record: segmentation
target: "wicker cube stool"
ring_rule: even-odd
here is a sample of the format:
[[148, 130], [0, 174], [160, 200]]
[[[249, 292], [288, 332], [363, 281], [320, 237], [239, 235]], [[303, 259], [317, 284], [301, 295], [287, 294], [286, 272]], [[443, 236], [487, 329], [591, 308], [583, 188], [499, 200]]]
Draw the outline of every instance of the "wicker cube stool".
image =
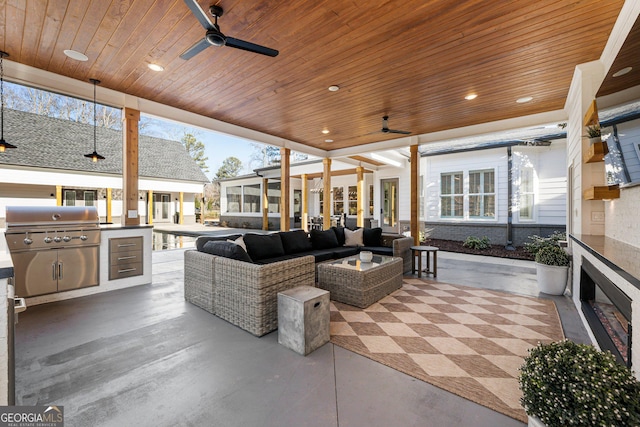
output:
[[309, 286], [301, 286], [278, 293], [278, 343], [302, 355], [307, 355], [328, 342], [330, 337], [329, 326], [330, 321], [329, 292], [324, 290]]

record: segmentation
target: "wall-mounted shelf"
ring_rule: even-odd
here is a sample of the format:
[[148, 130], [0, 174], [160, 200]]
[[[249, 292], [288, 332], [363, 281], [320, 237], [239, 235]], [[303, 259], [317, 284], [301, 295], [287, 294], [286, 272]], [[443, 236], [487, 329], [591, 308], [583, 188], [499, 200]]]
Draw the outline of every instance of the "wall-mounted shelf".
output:
[[584, 120], [584, 124], [585, 128], [587, 126], [594, 125], [599, 123], [598, 112], [595, 98], [590, 105], [585, 115]]
[[618, 185], [611, 185], [609, 186], [595, 186], [584, 190], [583, 195], [584, 200], [606, 200], [615, 199], [620, 197], [620, 190]]
[[590, 145], [587, 151], [584, 156], [584, 163], [591, 163], [604, 161], [604, 157], [609, 152], [607, 143], [603, 141], [598, 141], [600, 142], [595, 142]]

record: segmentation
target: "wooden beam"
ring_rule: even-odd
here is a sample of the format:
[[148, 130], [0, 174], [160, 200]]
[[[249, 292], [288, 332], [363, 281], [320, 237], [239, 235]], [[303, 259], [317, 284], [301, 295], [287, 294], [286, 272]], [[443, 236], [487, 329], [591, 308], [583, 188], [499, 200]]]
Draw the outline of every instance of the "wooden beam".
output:
[[182, 225], [184, 224], [184, 217], [183, 213], [184, 205], [184, 194], [183, 192], [179, 192], [179, 224]]
[[62, 186], [58, 185], [56, 187], [56, 206], [62, 206]]
[[280, 231], [286, 231], [290, 230], [290, 155], [290, 148], [280, 148], [281, 193], [280, 200]]
[[599, 123], [598, 112], [596, 101], [595, 98], [591, 103], [586, 112], [584, 118], [584, 126], [586, 126], [595, 125]]
[[323, 158], [323, 209], [322, 213], [323, 219], [323, 230], [328, 230], [331, 226], [330, 222], [331, 202], [331, 158]]
[[147, 224], [153, 224], [153, 190], [148, 190], [147, 195]]
[[138, 209], [139, 200], [138, 195], [139, 164], [138, 161], [138, 125], [140, 117], [140, 111], [125, 107], [123, 111], [123, 194], [123, 209], [124, 225], [139, 225], [140, 221]]
[[106, 191], [106, 222], [108, 223], [112, 223], [112, 188], [107, 188]]
[[[330, 172], [330, 176], [337, 176], [354, 175], [357, 173], [355, 168], [350, 169], [338, 170]], [[311, 179], [322, 178], [324, 175], [324, 171], [319, 173], [312, 173], [306, 174], [308, 180], [313, 180]], [[373, 170], [363, 169], [363, 173], [373, 173]], [[301, 179], [303, 175], [292, 175], [291, 178], [296, 178]]]
[[410, 193], [411, 197], [410, 204], [410, 231], [414, 241], [414, 245], [419, 245], [420, 240], [419, 237], [419, 199], [418, 201], [419, 193], [419, 156], [418, 151], [419, 145], [410, 145], [410, 152], [411, 156], [410, 160], [411, 188]]
[[381, 166], [385, 165], [385, 163], [363, 156], [358, 155], [349, 156], [351, 159], [371, 164], [375, 166]]
[[308, 190], [309, 192], [308, 183], [308, 179], [306, 174], [302, 174], [301, 190], [302, 194], [301, 207], [301, 223], [303, 230], [309, 232], [308, 225]]
[[268, 179], [263, 177], [262, 192], [262, 230], [268, 230]]
[[364, 196], [365, 192], [364, 185], [364, 168], [360, 166], [356, 167], [357, 187], [357, 207], [356, 211], [357, 219], [356, 225], [359, 227], [364, 227]]

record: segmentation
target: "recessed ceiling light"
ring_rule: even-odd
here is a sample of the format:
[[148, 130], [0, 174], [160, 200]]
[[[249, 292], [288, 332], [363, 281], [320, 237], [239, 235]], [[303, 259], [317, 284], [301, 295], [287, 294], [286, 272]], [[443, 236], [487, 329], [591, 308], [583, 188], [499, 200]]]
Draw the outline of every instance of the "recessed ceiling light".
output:
[[341, 88], [337, 85], [332, 85], [328, 87], [328, 90], [334, 92], [338, 91]]
[[473, 93], [471, 94], [470, 94], [466, 96], [465, 97], [466, 100], [471, 100], [475, 99], [478, 95], [474, 93]]
[[527, 97], [523, 97], [516, 100], [517, 103], [525, 103], [529, 102], [533, 100], [533, 97], [529, 96], [525, 96]]
[[321, 131], [323, 132], [321, 133], [325, 134], [329, 134], [330, 131], [327, 129], [325, 129]]
[[622, 69], [613, 74], [613, 77], [618, 77], [624, 75], [628, 73], [632, 70], [632, 67], [626, 67]]
[[84, 54], [80, 52], [75, 51], [75, 50], [68, 49], [63, 51], [66, 56], [72, 59], [79, 61], [83, 61], [83, 62], [88, 60], [88, 57]]
[[328, 143], [334, 142], [334, 140], [332, 139], [325, 139], [325, 142]]
[[147, 67], [154, 71], [161, 72], [159, 71], [164, 71], [164, 67], [161, 66], [157, 64], [151, 63], [149, 63]]

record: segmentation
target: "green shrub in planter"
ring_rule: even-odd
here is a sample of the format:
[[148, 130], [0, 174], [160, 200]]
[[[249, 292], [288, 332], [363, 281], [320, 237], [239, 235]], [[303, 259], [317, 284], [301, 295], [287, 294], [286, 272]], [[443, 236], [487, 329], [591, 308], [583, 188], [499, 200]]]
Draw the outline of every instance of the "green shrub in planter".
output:
[[640, 426], [640, 385], [629, 369], [618, 363], [610, 352], [601, 352], [591, 345], [577, 344], [566, 340], [558, 343], [541, 344], [530, 350], [525, 362], [520, 369], [519, 384], [523, 394], [521, 402], [528, 415], [537, 417], [549, 427], [562, 426]]
[[469, 248], [482, 250], [486, 249], [490, 247], [490, 241], [488, 237], [484, 236], [481, 238], [473, 236], [469, 236], [462, 245]]
[[569, 256], [561, 247], [557, 246], [545, 246], [538, 251], [535, 256], [535, 262], [546, 265], [553, 266], [568, 266], [570, 260]]
[[547, 237], [543, 237], [536, 235], [532, 235], [528, 237], [529, 241], [524, 243], [525, 250], [535, 256], [538, 251], [543, 247], [550, 246], [558, 246], [558, 241], [566, 240], [566, 233], [556, 231]]

